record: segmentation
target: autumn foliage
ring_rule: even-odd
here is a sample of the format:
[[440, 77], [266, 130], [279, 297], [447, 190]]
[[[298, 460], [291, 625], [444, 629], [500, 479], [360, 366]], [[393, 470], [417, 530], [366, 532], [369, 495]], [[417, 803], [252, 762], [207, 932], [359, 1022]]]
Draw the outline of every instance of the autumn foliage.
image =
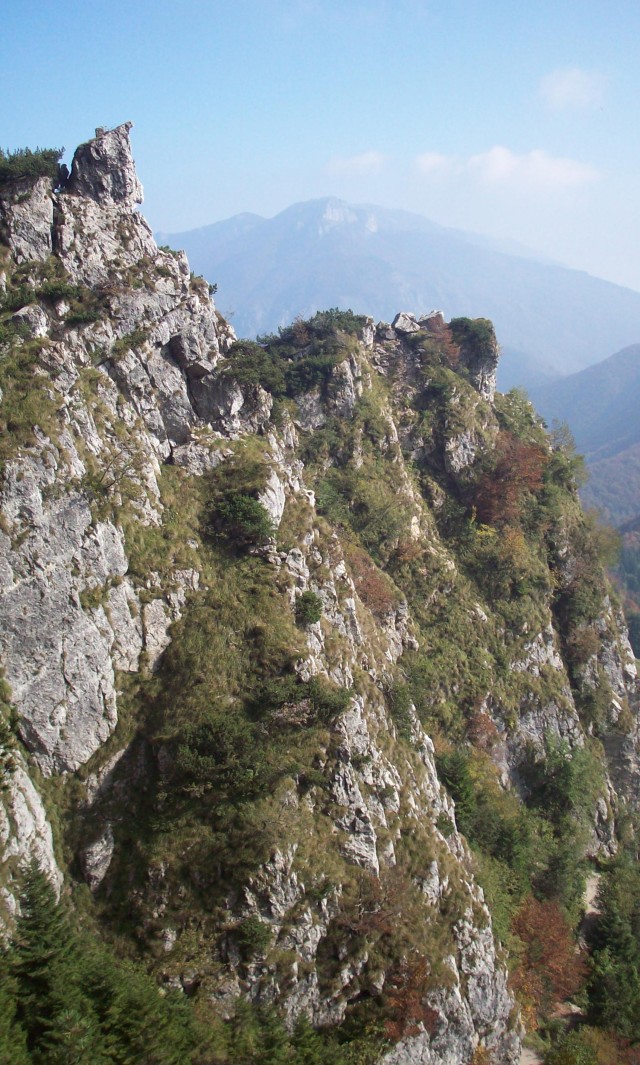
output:
[[500, 740], [500, 734], [495, 724], [489, 715], [480, 709], [475, 709], [467, 724], [467, 735], [469, 740], [473, 746], [482, 750], [489, 750]]
[[359, 597], [366, 607], [377, 617], [384, 617], [397, 606], [398, 596], [389, 579], [375, 565], [367, 553], [353, 546], [347, 553], [348, 558], [354, 583]]
[[577, 951], [569, 926], [558, 904], [549, 900], [541, 902], [529, 895], [522, 904], [513, 921], [513, 930], [522, 942], [522, 952], [519, 965], [514, 975], [513, 983], [530, 1026], [535, 1027], [538, 1019], [549, 1013], [554, 1004], [564, 1001], [577, 992], [585, 980], [586, 970], [584, 960]]
[[485, 471], [477, 486], [474, 503], [478, 520], [485, 525], [504, 525], [517, 520], [525, 493], [535, 494], [541, 488], [543, 473], [548, 457], [540, 446], [523, 442], [509, 432], [501, 431], [498, 436], [495, 449], [496, 461], [493, 469]]
[[444, 321], [440, 322], [436, 319], [433, 319], [429, 326], [429, 333], [438, 349], [439, 353], [450, 367], [454, 368], [458, 365], [460, 357], [460, 346], [455, 342], [450, 328]]
[[420, 956], [410, 961], [403, 960], [389, 983], [386, 997], [387, 1019], [385, 1026], [385, 1035], [394, 1042], [418, 1033], [423, 1027], [430, 1035], [435, 1032], [440, 1017], [439, 1012], [428, 1005], [426, 997], [430, 987], [428, 962], [424, 957]]

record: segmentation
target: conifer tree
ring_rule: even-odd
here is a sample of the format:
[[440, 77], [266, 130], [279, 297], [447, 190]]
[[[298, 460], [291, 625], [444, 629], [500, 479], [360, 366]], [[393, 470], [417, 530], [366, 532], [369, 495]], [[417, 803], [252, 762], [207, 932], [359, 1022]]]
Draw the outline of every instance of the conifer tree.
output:
[[15, 980], [17, 1003], [17, 1017], [25, 1032], [31, 1061], [36, 1065], [101, 1065], [106, 1060], [99, 1051], [100, 1035], [90, 1001], [81, 990], [78, 942], [64, 908], [58, 904], [53, 888], [36, 862], [32, 861], [26, 872], [11, 962], [11, 971]]
[[5, 951], [0, 954], [0, 1060], [7, 1065], [29, 1065], [30, 1059], [27, 1051], [26, 1034], [16, 1015], [17, 1011], [16, 983], [11, 972], [11, 951]]

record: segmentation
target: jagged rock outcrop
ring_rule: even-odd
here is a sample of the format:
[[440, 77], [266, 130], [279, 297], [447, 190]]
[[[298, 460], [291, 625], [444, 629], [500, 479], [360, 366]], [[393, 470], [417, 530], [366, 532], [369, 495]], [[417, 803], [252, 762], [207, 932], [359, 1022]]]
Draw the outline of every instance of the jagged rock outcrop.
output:
[[0, 231], [5, 242], [11, 249], [13, 257], [18, 264], [25, 262], [46, 260], [52, 251], [53, 215], [53, 202], [51, 192], [51, 182], [43, 177], [34, 182], [26, 179], [13, 184], [9, 195], [4, 195], [0, 200]]
[[109, 202], [133, 209], [143, 201], [143, 190], [137, 176], [131, 153], [129, 133], [133, 123], [127, 122], [112, 130], [97, 129], [93, 139], [78, 147], [74, 155], [71, 171], [66, 186], [66, 192], [79, 197], [94, 199], [103, 209]]
[[[611, 774], [593, 812], [593, 852], [613, 853], [616, 786], [628, 798], [638, 794], [638, 752], [633, 697], [633, 670], [614, 610], [603, 592], [593, 654], [579, 663], [564, 632], [541, 542], [529, 551], [522, 529], [500, 534], [476, 520], [472, 492], [491, 463], [496, 440], [518, 421], [494, 403], [497, 344], [489, 322], [402, 313], [390, 324], [341, 317], [319, 335], [299, 323], [271, 378], [237, 357], [233, 332], [217, 313], [204, 280], [191, 277], [184, 254], [158, 249], [136, 205], [142, 200], [125, 124], [80, 146], [64, 188], [42, 179], [0, 194], [10, 355], [32, 382], [38, 405], [16, 426], [15, 445], [2, 453], [0, 548], [0, 656], [14, 701], [22, 750], [0, 820], [2, 891], [10, 917], [22, 866], [33, 855], [60, 886], [50, 827], [27, 766], [74, 783], [68, 843], [82, 875], [110, 920], [125, 894], [142, 944], [165, 984], [206, 996], [227, 1014], [238, 995], [323, 1025], [337, 1025], [365, 1000], [383, 1010], [420, 975], [422, 1015], [387, 1020], [395, 1045], [385, 1053], [386, 1065], [467, 1065], [480, 1045], [501, 1065], [518, 1060], [520, 1027], [500, 948], [451, 799], [441, 785], [427, 724], [455, 720], [458, 730], [482, 727], [483, 771], [497, 773], [504, 788], [526, 794], [523, 764], [544, 761], [550, 738], [578, 750], [592, 735], [582, 707], [583, 687], [612, 691], [607, 721]], [[534, 471], [553, 457], [532, 417], [519, 411]], [[556, 583], [569, 597], [576, 578], [568, 532]], [[148, 833], [144, 860], [130, 861], [143, 819]]]

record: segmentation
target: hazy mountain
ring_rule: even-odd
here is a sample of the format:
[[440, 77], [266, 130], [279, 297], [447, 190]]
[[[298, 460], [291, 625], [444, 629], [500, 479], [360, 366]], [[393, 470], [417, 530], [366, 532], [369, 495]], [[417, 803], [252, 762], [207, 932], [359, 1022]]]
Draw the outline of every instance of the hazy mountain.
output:
[[337, 306], [389, 321], [400, 307], [417, 312], [440, 308], [448, 316], [491, 317], [504, 351], [499, 374], [502, 389], [518, 383], [527, 387], [579, 370], [607, 356], [613, 348], [640, 341], [640, 293], [549, 262], [516, 246], [440, 226], [417, 214], [371, 206], [352, 206], [334, 198], [295, 204], [269, 220], [248, 213], [187, 233], [159, 234], [158, 240], [186, 250], [193, 268], [218, 285], [218, 302], [241, 337], [272, 331], [299, 315], [307, 318], [317, 310]]
[[602, 509], [610, 520], [617, 524], [631, 519], [640, 512], [640, 344], [633, 344], [599, 363], [553, 384], [531, 390], [531, 397], [536, 407], [550, 423], [555, 419], [567, 422], [573, 432], [578, 450], [586, 456], [590, 477], [582, 493], [585, 501]]

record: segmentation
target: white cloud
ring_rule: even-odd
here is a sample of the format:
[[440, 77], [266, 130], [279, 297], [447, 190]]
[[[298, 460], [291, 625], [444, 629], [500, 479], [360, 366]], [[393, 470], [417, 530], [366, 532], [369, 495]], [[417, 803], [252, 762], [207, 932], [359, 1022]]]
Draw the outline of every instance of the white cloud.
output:
[[552, 190], [579, 186], [596, 180], [599, 176], [597, 170], [591, 165], [567, 158], [553, 156], [544, 150], [538, 149], [519, 155], [502, 146], [496, 146], [488, 151], [471, 157], [467, 164], [469, 170], [476, 173], [486, 182], [493, 184], [515, 184], [531, 188], [540, 188]]
[[416, 159], [417, 168], [424, 176], [457, 178], [471, 177], [489, 186], [527, 190], [560, 191], [590, 183], [598, 179], [599, 172], [590, 165], [571, 159], [553, 156], [545, 150], [537, 149], [521, 154], [515, 153], [506, 147], [497, 145], [485, 152], [465, 158], [430, 152], [419, 155]]
[[569, 67], [553, 71], [542, 79], [539, 86], [539, 94], [550, 107], [556, 110], [590, 108], [601, 107], [604, 101], [607, 79], [599, 73], [587, 71], [577, 67]]
[[454, 157], [450, 157], [436, 152], [426, 152], [418, 156], [416, 160], [417, 166], [421, 173], [428, 175], [445, 175], [453, 173], [459, 166]]
[[349, 157], [335, 157], [326, 164], [326, 172], [331, 176], [357, 177], [380, 171], [385, 161], [386, 157], [381, 153], [372, 150]]

